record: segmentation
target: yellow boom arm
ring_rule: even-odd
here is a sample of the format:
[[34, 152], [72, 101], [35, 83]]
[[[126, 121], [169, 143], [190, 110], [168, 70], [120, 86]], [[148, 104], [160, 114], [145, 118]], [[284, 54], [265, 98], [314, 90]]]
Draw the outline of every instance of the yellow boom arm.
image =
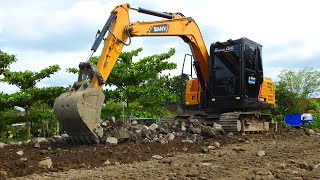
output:
[[[197, 25], [193, 19], [189, 17], [184, 17], [181, 13], [172, 14], [160, 13], [140, 8], [138, 9], [130, 8], [129, 4], [118, 5], [112, 12], [117, 15], [111, 26], [107, 37], [104, 42], [104, 46], [96, 69], [101, 73], [103, 79], [105, 82], [108, 78], [124, 45], [127, 41], [128, 37], [143, 36], [178, 36], [182, 38], [184, 42], [188, 43], [192, 51], [194, 58], [194, 60], [198, 62], [200, 71], [203, 77], [203, 81], [207, 84], [209, 80], [208, 69], [209, 68], [208, 61], [209, 56], [200, 31]], [[143, 13], [159, 16], [163, 15], [164, 17], [171, 18], [162, 20], [145, 22], [138, 22], [130, 23], [129, 16], [129, 10], [136, 10]], [[95, 87], [102, 88], [103, 85], [99, 83], [97, 76], [95, 75], [90, 84]]]

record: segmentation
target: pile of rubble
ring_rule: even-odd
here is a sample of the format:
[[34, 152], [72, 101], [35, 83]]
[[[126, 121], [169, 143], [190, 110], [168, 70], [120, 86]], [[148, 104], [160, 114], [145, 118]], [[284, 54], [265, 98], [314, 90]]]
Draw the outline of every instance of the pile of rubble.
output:
[[[191, 121], [183, 120], [177, 120], [169, 122], [165, 122], [157, 124], [152, 124], [149, 126], [142, 124], [138, 124], [136, 120], [131, 123], [120, 121], [111, 120], [113, 119], [104, 121], [101, 125], [104, 130], [104, 135], [101, 140], [102, 143], [109, 144], [116, 144], [128, 141], [151, 142], [167, 143], [176, 139], [177, 139], [183, 142], [192, 143], [199, 141], [203, 139], [215, 137], [218, 134], [224, 134], [224, 132], [219, 124], [215, 124], [211, 127], [201, 123], [195, 119]], [[0, 148], [4, 148], [5, 146], [20, 145], [31, 145], [35, 148], [40, 148], [41, 144], [44, 143], [56, 142], [63, 143], [68, 142], [69, 138], [67, 134], [63, 134], [61, 135], [57, 135], [50, 138], [43, 138], [41, 137], [21, 142], [16, 142], [0, 143]]]
[[126, 122], [120, 121], [108, 120], [103, 122], [102, 126], [104, 130], [104, 135], [102, 139], [102, 143], [116, 144], [125, 141], [133, 141], [152, 142], [167, 143], [177, 138], [183, 142], [193, 143], [205, 138], [210, 138], [214, 137], [218, 134], [225, 134], [220, 125], [215, 124], [213, 127], [205, 125], [201, 123], [198, 120], [194, 119], [192, 120], [176, 120], [169, 122], [165, 122], [157, 124], [152, 124], [148, 126], [142, 124], [138, 124], [137, 121], [132, 121], [131, 124]]

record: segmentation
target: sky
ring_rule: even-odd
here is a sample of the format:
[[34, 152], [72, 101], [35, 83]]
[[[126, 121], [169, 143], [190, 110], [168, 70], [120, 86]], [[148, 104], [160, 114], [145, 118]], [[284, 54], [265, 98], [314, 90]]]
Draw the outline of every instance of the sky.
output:
[[[50, 65], [57, 64], [61, 67], [60, 71], [49, 78], [43, 80], [37, 84], [38, 87], [53, 86], [68, 86], [77, 80], [77, 76], [66, 72], [66, 68], [78, 66], [79, 62], [84, 61], [89, 53], [97, 30], [102, 28], [114, 7], [121, 4], [128, 3], [133, 7], [141, 7], [162, 12], [180, 12], [196, 21], [201, 31], [208, 50], [211, 44], [217, 41], [223, 42], [229, 39], [238, 39], [242, 37], [246, 37], [263, 45], [263, 57], [264, 75], [272, 78], [276, 81], [280, 72], [285, 69], [297, 70], [307, 67], [320, 68], [320, 49], [318, 44], [320, 40], [320, 26], [319, 22], [320, 12], [320, 1], [314, 0], [299, 1], [295, 0], [288, 1], [266, 0], [257, 1], [251, 0], [230, 0], [226, 1], [206, 0], [154, 0], [150, 1], [134, 0], [52, 0], [20, 0], [10, 1], [0, 0], [0, 49], [5, 52], [16, 55], [19, 61], [9, 67], [14, 71], [22, 71], [27, 70], [38, 71]], [[177, 62], [178, 69], [168, 72], [172, 75], [180, 75], [184, 54], [191, 53], [189, 46], [177, 37], [137, 37], [132, 39], [131, 45], [124, 47], [123, 51], [129, 51], [140, 47], [144, 49], [136, 60], [145, 56], [166, 52], [172, 47], [176, 49], [176, 54], [168, 60], [172, 62]], [[130, 15], [131, 22], [140, 21], [159, 20], [161, 19], [132, 11]], [[0, 82], [0, 92], [11, 93], [18, 91], [17, 87]], [[99, 55], [101, 48], [95, 55]], [[190, 67], [190, 63], [185, 66]]]

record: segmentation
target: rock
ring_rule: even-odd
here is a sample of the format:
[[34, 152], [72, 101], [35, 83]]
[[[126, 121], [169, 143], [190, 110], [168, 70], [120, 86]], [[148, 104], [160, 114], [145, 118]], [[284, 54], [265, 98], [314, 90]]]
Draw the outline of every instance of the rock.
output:
[[191, 140], [187, 139], [186, 140], [182, 140], [182, 142], [193, 143], [195, 143]]
[[185, 153], [188, 149], [187, 147], [183, 147], [182, 149]]
[[135, 120], [134, 119], [131, 123], [132, 126], [134, 126], [138, 124], [139, 123]]
[[220, 148], [220, 143], [216, 141], [213, 143], [215, 147]]
[[220, 124], [214, 123], [213, 125], [213, 129], [214, 128], [217, 130], [223, 130], [222, 125]]
[[138, 129], [134, 131], [135, 133], [139, 134], [143, 131], [139, 129]]
[[261, 157], [265, 155], [265, 151], [258, 151], [257, 154], [260, 158]]
[[279, 167], [282, 169], [285, 169], [286, 168], [286, 164], [285, 163], [281, 163], [280, 165], [279, 163]]
[[211, 150], [215, 149], [217, 147], [215, 146], [208, 146], [208, 149]]
[[288, 159], [290, 160], [287, 160], [288, 163], [295, 164], [296, 162], [296, 161], [292, 159]]
[[68, 134], [63, 134], [62, 133], [61, 138], [65, 139], [69, 138]]
[[156, 141], [162, 144], [165, 144], [169, 142], [162, 137], [161, 137], [156, 140]]
[[309, 169], [309, 165], [305, 162], [303, 162], [299, 164], [300, 168], [303, 169], [308, 170]]
[[231, 136], [235, 135], [231, 132], [230, 132], [226, 135]]
[[192, 134], [191, 136], [191, 140], [194, 142], [198, 141], [197, 140], [197, 136], [199, 135], [195, 134]]
[[115, 163], [114, 161], [114, 165], [120, 165], [120, 163], [116, 161]]
[[191, 124], [189, 128], [189, 131], [194, 134], [200, 134], [201, 132], [201, 127], [195, 127]]
[[208, 126], [202, 126], [201, 129], [201, 135], [206, 138], [211, 138], [215, 136], [216, 134], [213, 128], [212, 128]]
[[35, 148], [40, 148], [40, 143], [39, 142], [35, 142], [34, 145]]
[[118, 139], [114, 137], [107, 137], [106, 142], [110, 144], [117, 144], [118, 143]]
[[317, 169], [320, 165], [320, 164], [316, 164], [313, 168], [313, 169]]
[[294, 175], [298, 175], [300, 173], [297, 171], [292, 171], [291, 174]]
[[203, 166], [211, 166], [213, 164], [208, 162], [207, 162], [203, 162], [198, 165]]
[[107, 127], [107, 122], [102, 122], [101, 125], [103, 127]]
[[143, 125], [142, 128], [144, 130], [149, 130], [149, 127], [145, 125]]
[[157, 131], [155, 130], [160, 126], [154, 123], [149, 126], [149, 130], [153, 131]]
[[0, 170], [0, 179], [3, 179], [1, 178], [6, 179], [7, 177], [7, 172], [4, 170]]
[[187, 130], [185, 122], [182, 122], [181, 125], [181, 131], [186, 131]]
[[16, 152], [16, 153], [21, 156], [25, 153], [21, 150], [19, 151]]
[[47, 157], [46, 159], [39, 162], [38, 165], [40, 168], [48, 169], [52, 168], [52, 160], [51, 159]]
[[48, 142], [48, 140], [47, 139], [42, 137], [37, 137], [39, 138], [36, 138], [32, 140], [34, 143], [39, 142], [37, 143]]
[[201, 148], [203, 153], [208, 153], [209, 152], [209, 148], [207, 147], [203, 147]]
[[104, 162], [103, 165], [103, 166], [107, 166], [111, 165], [111, 162], [108, 160]]
[[115, 123], [116, 120], [115, 117], [111, 116], [113, 117], [110, 117], [110, 121], [114, 123]]
[[312, 129], [307, 129], [306, 132], [306, 134], [312, 136], [310, 135], [315, 135], [316, 134], [314, 130]]
[[16, 144], [20, 146], [21, 145], [24, 143], [20, 141], [19, 140]]
[[128, 139], [131, 137], [130, 132], [126, 129], [120, 129], [114, 133], [113, 136], [119, 140], [123, 140]]
[[175, 137], [175, 135], [171, 133], [168, 133], [165, 137], [166, 140], [169, 141], [173, 141]]
[[3, 147], [7, 146], [7, 144], [0, 142], [0, 148], [5, 148]]
[[25, 162], [29, 160], [26, 158], [20, 158], [19, 161], [21, 162]]
[[153, 154], [152, 159], [159, 160], [163, 159], [163, 157], [159, 155], [154, 155]]
[[10, 141], [6, 143], [8, 144], [6, 145], [13, 146], [17, 144], [17, 143]]

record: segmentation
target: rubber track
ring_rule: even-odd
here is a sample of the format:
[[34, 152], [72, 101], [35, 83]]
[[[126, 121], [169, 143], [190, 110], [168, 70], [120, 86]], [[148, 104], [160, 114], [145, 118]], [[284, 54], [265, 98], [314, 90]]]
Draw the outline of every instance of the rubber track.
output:
[[226, 132], [238, 132], [242, 129], [238, 129], [238, 119], [241, 114], [244, 114], [241, 112], [229, 112], [227, 113], [222, 113], [219, 120], [219, 124], [223, 125], [222, 126], [222, 129]]

